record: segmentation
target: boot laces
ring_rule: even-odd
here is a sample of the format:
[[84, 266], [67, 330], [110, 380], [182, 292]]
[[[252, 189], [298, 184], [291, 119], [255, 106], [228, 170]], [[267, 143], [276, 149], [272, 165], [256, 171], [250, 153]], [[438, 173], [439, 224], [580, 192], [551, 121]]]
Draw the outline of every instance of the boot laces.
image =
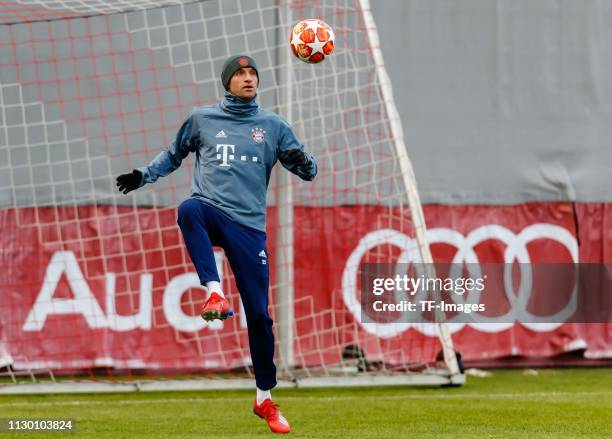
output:
[[277, 404], [270, 400], [266, 400], [260, 406], [266, 419], [279, 415], [278, 404]]

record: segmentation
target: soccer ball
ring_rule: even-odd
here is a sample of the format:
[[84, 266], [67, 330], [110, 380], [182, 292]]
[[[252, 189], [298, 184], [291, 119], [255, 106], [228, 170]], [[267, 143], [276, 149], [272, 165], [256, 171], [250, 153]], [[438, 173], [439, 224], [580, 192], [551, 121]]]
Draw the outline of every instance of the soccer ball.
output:
[[314, 64], [319, 63], [332, 53], [334, 49], [334, 40], [335, 36], [331, 27], [326, 23], [319, 19], [305, 19], [296, 24], [293, 28], [290, 37], [290, 46], [293, 54], [300, 60], [305, 62]]

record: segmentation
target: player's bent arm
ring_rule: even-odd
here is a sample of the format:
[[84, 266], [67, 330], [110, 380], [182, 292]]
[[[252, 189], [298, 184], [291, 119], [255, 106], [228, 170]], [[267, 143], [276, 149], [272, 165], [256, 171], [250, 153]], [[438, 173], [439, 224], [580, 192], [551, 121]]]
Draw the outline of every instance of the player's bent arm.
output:
[[117, 179], [117, 185], [122, 193], [127, 193], [142, 186], [147, 183], [153, 183], [160, 177], [166, 176], [175, 170], [181, 165], [182, 161], [191, 151], [195, 151], [198, 146], [199, 138], [199, 132], [197, 128], [197, 124], [192, 114], [183, 124], [179, 130], [174, 141], [168, 147], [163, 150], [146, 166], [136, 169], [130, 174], [120, 175]]
[[280, 130], [278, 150], [278, 156], [279, 160], [284, 167], [304, 180], [308, 181], [312, 181], [318, 172], [318, 166], [315, 158], [305, 150], [304, 146], [298, 140], [290, 126], [283, 120], [281, 124]]

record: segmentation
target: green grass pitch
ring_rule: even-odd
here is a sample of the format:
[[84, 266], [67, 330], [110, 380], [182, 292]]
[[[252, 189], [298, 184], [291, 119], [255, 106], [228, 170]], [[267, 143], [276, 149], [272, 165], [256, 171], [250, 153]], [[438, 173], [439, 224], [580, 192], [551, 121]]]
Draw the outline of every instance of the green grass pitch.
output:
[[[493, 370], [493, 376], [486, 378], [469, 377], [467, 385], [457, 388], [378, 387], [275, 390], [273, 395], [292, 426], [291, 437], [328, 438], [560, 438], [612, 438], [612, 369], [541, 369], [537, 375], [524, 374], [522, 370]], [[183, 392], [26, 396], [0, 396], [0, 418], [73, 418], [77, 432], [64, 435], [70, 437], [113, 438], [134, 437], [159, 438], [247, 438], [272, 436], [264, 422], [251, 413], [253, 392], [243, 391]], [[5, 436], [40, 438], [47, 435], [41, 433], [21, 434], [10, 433]], [[51, 437], [65, 436], [51, 433]]]

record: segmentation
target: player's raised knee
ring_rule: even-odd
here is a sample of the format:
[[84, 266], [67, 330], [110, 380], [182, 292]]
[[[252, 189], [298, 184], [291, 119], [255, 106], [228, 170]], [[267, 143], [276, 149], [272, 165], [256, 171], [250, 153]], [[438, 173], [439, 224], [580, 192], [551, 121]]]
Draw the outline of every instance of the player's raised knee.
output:
[[200, 203], [197, 199], [189, 198], [181, 203], [178, 208], [178, 212], [177, 223], [182, 227], [188, 227], [192, 224], [192, 220], [195, 216], [200, 214]]

